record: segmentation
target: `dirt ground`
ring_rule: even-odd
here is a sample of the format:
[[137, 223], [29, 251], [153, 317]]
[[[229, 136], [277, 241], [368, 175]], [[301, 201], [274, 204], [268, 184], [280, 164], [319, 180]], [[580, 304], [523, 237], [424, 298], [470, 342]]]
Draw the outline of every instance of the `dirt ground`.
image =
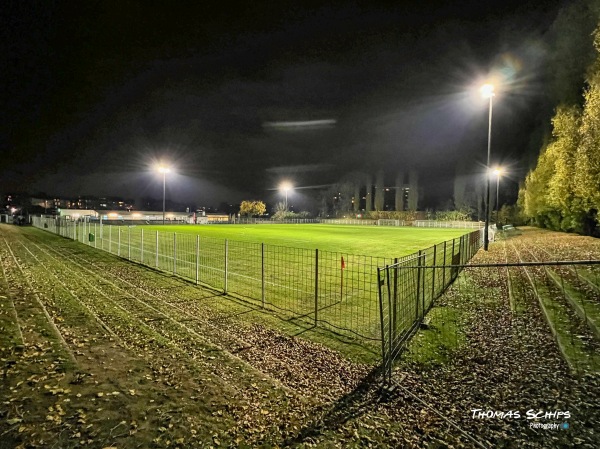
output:
[[[334, 350], [249, 320], [239, 301], [35, 229], [0, 225], [0, 359], [2, 366], [0, 397], [0, 448], [323, 447], [516, 447], [599, 447], [599, 373], [571, 374], [534, 302], [522, 304], [523, 312], [516, 321], [506, 293], [504, 271], [481, 275], [482, 286], [499, 287], [494, 303], [469, 299], [470, 320], [465, 329], [467, 344], [455, 352], [447, 364], [427, 366], [399, 365], [395, 374], [401, 387], [389, 396], [381, 394], [376, 366], [352, 362]], [[572, 428], [561, 432], [532, 429], [519, 419], [472, 419], [474, 408], [486, 410], [570, 410]], [[600, 243], [593, 239], [531, 230], [515, 238], [515, 242], [534, 241], [556, 255], [600, 260]], [[513, 256], [502, 241], [492, 245], [488, 254], [480, 252], [474, 261], [504, 261]]]

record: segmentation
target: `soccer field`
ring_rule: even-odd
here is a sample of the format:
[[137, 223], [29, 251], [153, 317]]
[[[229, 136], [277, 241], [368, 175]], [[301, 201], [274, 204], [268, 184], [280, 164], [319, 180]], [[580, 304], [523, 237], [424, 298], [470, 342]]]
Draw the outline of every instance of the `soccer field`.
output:
[[[373, 342], [381, 340], [381, 316], [379, 308], [379, 290], [378, 269], [423, 250], [418, 259], [412, 258], [412, 265], [448, 265], [456, 261], [466, 262], [478, 245], [479, 231], [455, 229], [329, 225], [312, 224], [300, 225], [169, 225], [118, 226], [65, 222], [59, 223], [46, 219], [35, 222], [36, 226], [164, 272], [179, 276], [222, 292], [238, 296], [260, 308], [274, 310], [299, 323], [322, 327]], [[425, 285], [430, 296], [442, 290], [451, 277], [451, 269], [435, 270], [435, 277], [410, 279], [424, 292]]]
[[272, 225], [175, 225], [163, 226], [159, 225], [137, 226], [145, 230], [198, 235], [205, 237], [301, 248], [389, 258], [405, 256], [447, 240], [466, 234], [473, 230], [428, 228], [332, 225], [312, 224], [292, 224]]

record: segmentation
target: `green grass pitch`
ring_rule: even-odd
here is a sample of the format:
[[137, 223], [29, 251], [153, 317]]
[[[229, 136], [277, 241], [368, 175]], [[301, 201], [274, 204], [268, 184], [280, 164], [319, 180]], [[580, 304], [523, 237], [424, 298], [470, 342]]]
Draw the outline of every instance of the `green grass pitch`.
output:
[[361, 226], [308, 224], [287, 224], [277, 225], [266, 224], [262, 225], [150, 225], [139, 227], [149, 231], [172, 232], [180, 234], [190, 234], [213, 238], [301, 248], [382, 257], [400, 257], [411, 254], [441, 242], [455, 238], [472, 231], [463, 229]]

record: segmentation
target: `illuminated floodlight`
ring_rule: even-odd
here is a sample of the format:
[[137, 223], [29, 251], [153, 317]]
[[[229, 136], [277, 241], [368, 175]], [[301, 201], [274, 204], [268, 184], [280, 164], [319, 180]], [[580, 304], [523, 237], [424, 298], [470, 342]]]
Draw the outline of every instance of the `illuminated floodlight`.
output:
[[165, 216], [166, 196], [166, 174], [171, 172], [171, 168], [167, 165], [160, 163], [156, 168], [157, 171], [163, 175], [163, 226], [165, 223]]
[[485, 84], [481, 86], [480, 91], [483, 98], [487, 99], [492, 97], [495, 95], [494, 90], [494, 85], [492, 84]]
[[287, 182], [283, 182], [280, 186], [280, 190], [285, 192], [285, 208], [287, 211], [288, 207], [288, 191], [293, 189], [293, 187], [291, 183], [286, 181]]

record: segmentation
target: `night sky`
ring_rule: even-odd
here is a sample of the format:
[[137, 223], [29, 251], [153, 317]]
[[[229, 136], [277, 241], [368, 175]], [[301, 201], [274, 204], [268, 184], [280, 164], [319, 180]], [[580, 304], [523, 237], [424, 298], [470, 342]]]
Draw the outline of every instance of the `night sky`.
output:
[[[512, 193], [536, 157], [554, 107], [549, 70], [553, 60], [551, 32], [562, 2], [504, 1], [315, 2], [107, 1], [43, 1], [5, 1], [2, 5], [2, 100], [0, 191], [22, 190], [61, 195], [117, 195], [137, 198], [162, 195], [161, 177], [152, 171], [152, 164], [161, 159], [172, 164], [177, 173], [168, 177], [169, 197], [207, 206], [253, 198], [274, 202], [277, 185], [286, 178], [307, 192], [337, 181], [348, 172], [386, 170], [386, 185], [392, 185], [398, 170], [418, 169], [424, 189], [423, 205], [432, 207], [451, 197], [455, 166], [462, 160], [473, 171], [482, 170], [487, 148], [487, 102], [477, 95], [477, 86], [492, 76], [500, 87], [494, 102], [492, 145], [493, 161], [511, 165]], [[303, 122], [318, 121], [321, 125], [306, 126]], [[300, 122], [299, 126], [281, 125], [288, 122]]]

